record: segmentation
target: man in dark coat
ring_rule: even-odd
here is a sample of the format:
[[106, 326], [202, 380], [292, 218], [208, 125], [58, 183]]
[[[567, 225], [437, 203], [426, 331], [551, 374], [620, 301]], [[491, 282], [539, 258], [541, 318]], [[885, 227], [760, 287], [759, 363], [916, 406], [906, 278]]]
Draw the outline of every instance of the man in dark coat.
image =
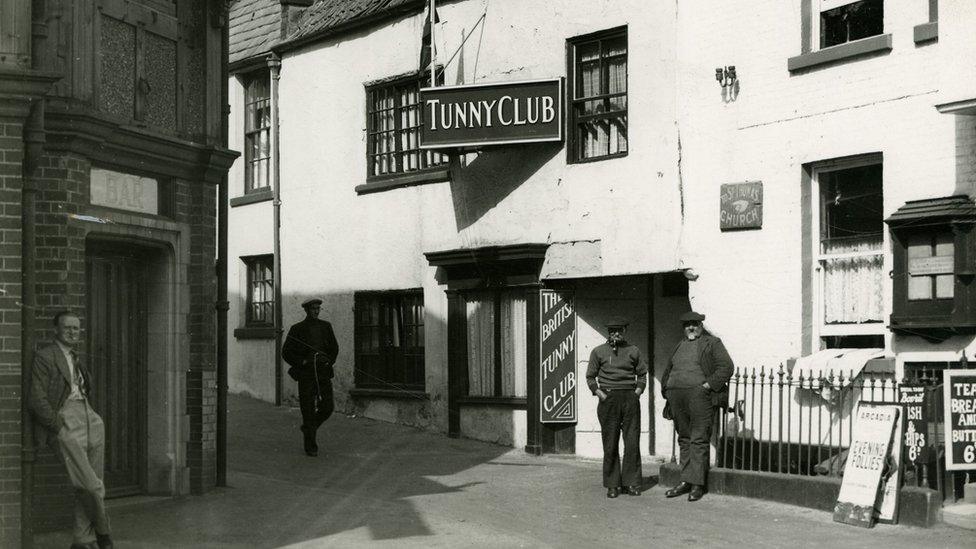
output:
[[282, 358], [291, 366], [288, 371], [289, 375], [298, 382], [300, 407], [303, 420], [302, 429], [305, 453], [310, 456], [317, 456], [318, 448], [316, 440], [317, 429], [333, 414], [334, 406], [332, 381], [334, 364], [338, 353], [338, 346], [331, 323], [318, 319], [321, 308], [322, 299], [310, 299], [302, 303], [307, 318], [291, 327], [282, 348]]
[[105, 488], [103, 481], [104, 465], [104, 422], [92, 408], [90, 402], [90, 387], [93, 379], [75, 349], [80, 342], [81, 324], [79, 317], [71, 312], [63, 311], [54, 316], [55, 342], [38, 350], [33, 357], [31, 385], [28, 406], [34, 420], [35, 438], [38, 444], [48, 444], [58, 456], [64, 465], [75, 494], [74, 525], [72, 549], [90, 549], [96, 547], [104, 549], [113, 547], [109, 521], [104, 504]]
[[[639, 445], [641, 423], [639, 398], [646, 386], [648, 367], [638, 348], [625, 340], [627, 320], [616, 318], [607, 323], [608, 342], [595, 347], [591, 353], [586, 374], [586, 381], [591, 392], [599, 398], [597, 413], [600, 422], [604, 454], [603, 467], [603, 485], [608, 489], [607, 498], [617, 498], [622, 486], [629, 495], [637, 496], [641, 494], [642, 475]], [[624, 451], [622, 467], [619, 455], [619, 444], [622, 433], [624, 442]]]
[[698, 501], [704, 494], [709, 464], [711, 431], [717, 408], [728, 404], [728, 383], [733, 371], [733, 363], [721, 340], [704, 330], [702, 323], [706, 316], [692, 311], [680, 316], [683, 327], [684, 337], [673, 350], [661, 381], [665, 397], [670, 405], [678, 438], [680, 453], [681, 483], [665, 492], [668, 499], [688, 493], [688, 501]]

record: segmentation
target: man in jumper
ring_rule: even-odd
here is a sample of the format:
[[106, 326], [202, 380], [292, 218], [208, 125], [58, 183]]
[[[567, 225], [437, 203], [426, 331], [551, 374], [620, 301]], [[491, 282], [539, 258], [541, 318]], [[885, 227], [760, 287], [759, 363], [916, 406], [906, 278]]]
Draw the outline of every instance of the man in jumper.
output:
[[[641, 494], [642, 473], [639, 445], [641, 423], [639, 398], [646, 386], [648, 367], [638, 348], [626, 341], [625, 336], [628, 323], [625, 319], [617, 318], [607, 323], [608, 341], [592, 349], [586, 374], [586, 379], [589, 389], [599, 399], [597, 413], [601, 426], [604, 456], [603, 465], [603, 486], [607, 488], [607, 498], [617, 498], [622, 488], [628, 495], [637, 496]], [[624, 442], [624, 452], [622, 466], [619, 455], [619, 444], [622, 433]]]

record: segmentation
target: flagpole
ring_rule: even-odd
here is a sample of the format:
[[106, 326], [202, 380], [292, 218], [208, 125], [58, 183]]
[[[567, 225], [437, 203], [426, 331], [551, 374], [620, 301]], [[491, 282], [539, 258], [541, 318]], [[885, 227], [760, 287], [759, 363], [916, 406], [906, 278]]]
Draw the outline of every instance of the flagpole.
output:
[[431, 29], [431, 41], [430, 45], [431, 51], [430, 80], [430, 86], [435, 88], [436, 84], [435, 73], [436, 62], [435, 17], [436, 12], [435, 9], [435, 0], [429, 0], [429, 14]]

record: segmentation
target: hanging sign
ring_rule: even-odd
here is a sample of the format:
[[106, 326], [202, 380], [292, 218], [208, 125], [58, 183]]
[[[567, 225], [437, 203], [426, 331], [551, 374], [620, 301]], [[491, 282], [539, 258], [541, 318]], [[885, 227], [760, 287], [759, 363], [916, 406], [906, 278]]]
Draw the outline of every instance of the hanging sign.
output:
[[946, 470], [976, 470], [976, 370], [969, 369], [965, 370], [944, 370], [944, 408], [946, 448], [945, 456], [946, 462]]
[[423, 121], [420, 134], [420, 148], [427, 149], [462, 147], [468, 148], [491, 145], [554, 141], [563, 141], [563, 79], [528, 81], [424, 88], [420, 90], [420, 102]]
[[577, 421], [576, 377], [577, 353], [576, 349], [577, 327], [574, 297], [571, 292], [559, 292], [552, 290], [542, 290], [540, 294], [540, 404], [540, 421], [544, 423], [573, 423]]
[[720, 230], [757, 229], [762, 227], [762, 212], [763, 191], [762, 182], [744, 182], [746, 183], [725, 184], [721, 185], [720, 194]]
[[904, 415], [905, 431], [904, 440], [905, 462], [913, 466], [928, 463], [930, 457], [928, 432], [929, 418], [927, 412], [929, 404], [927, 397], [926, 387], [921, 385], [906, 385], [899, 386], [898, 403], [902, 405]]
[[880, 506], [880, 495], [882, 484], [882, 476], [886, 471], [893, 472], [892, 466], [889, 462], [889, 453], [899, 411], [899, 406], [874, 404], [863, 402], [858, 405], [854, 420], [851, 442], [846, 460], [842, 484], [833, 515], [834, 521], [865, 527], [873, 527], [876, 511], [876, 506]]

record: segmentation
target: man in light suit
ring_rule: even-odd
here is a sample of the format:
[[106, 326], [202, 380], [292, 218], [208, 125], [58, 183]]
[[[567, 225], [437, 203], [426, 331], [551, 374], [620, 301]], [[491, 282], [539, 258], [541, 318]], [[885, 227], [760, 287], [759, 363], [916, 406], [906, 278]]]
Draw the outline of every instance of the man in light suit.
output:
[[72, 549], [104, 549], [113, 547], [110, 535], [110, 527], [104, 504], [105, 487], [102, 480], [104, 467], [104, 423], [90, 405], [90, 387], [93, 379], [75, 349], [80, 339], [81, 323], [78, 316], [68, 311], [63, 311], [54, 316], [55, 342], [37, 351], [33, 358], [31, 388], [28, 403], [35, 425], [35, 438], [38, 444], [49, 444], [64, 464], [75, 493], [74, 525]]

